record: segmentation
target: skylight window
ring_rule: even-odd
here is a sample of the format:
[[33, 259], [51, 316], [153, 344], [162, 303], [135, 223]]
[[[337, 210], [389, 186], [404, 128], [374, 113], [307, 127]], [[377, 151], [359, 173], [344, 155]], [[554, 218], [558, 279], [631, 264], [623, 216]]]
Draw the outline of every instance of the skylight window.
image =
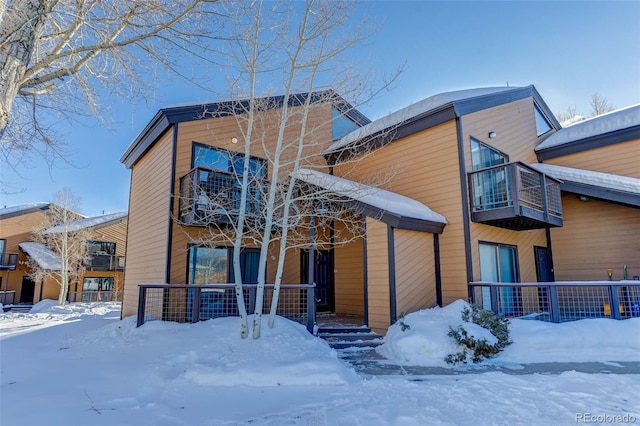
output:
[[539, 109], [537, 105], [534, 105], [535, 117], [536, 122], [537, 136], [539, 137], [544, 134], [550, 131], [552, 127], [549, 122]]

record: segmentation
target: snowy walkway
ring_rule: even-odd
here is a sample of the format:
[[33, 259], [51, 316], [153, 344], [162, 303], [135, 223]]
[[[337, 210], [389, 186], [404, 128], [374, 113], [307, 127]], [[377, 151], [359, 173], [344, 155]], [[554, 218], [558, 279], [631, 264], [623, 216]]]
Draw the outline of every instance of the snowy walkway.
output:
[[411, 376], [417, 379], [421, 376], [438, 375], [451, 375], [478, 374], [492, 372], [499, 372], [511, 375], [541, 374], [554, 375], [572, 371], [583, 373], [618, 374], [640, 374], [640, 361], [634, 362], [554, 362], [523, 364], [464, 365], [453, 368], [403, 365], [387, 360], [373, 349], [346, 349], [337, 351], [340, 358], [355, 369], [357, 373], [363, 376]]

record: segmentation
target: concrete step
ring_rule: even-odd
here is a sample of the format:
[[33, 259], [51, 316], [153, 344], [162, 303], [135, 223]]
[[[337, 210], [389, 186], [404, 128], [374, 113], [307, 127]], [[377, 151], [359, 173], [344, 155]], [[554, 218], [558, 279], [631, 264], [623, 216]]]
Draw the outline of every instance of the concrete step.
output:
[[332, 348], [337, 349], [372, 347], [376, 347], [382, 343], [382, 337], [378, 334], [372, 331], [367, 327], [355, 327], [351, 328], [347, 327], [332, 327], [330, 328], [320, 328], [318, 331], [318, 336], [324, 339]]

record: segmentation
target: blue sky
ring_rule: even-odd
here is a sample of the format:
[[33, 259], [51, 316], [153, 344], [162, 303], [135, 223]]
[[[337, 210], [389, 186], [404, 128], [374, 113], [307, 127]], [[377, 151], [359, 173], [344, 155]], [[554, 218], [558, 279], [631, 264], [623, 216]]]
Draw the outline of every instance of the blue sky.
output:
[[[598, 92], [617, 108], [640, 102], [640, 1], [589, 2], [585, 1], [499, 1], [495, 2], [421, 1], [402, 2], [376, 1], [363, 4], [380, 24], [380, 29], [354, 54], [353, 61], [380, 73], [393, 71], [398, 65], [405, 64], [405, 70], [393, 90], [383, 93], [371, 103], [360, 108], [369, 118], [374, 119], [437, 93], [477, 87], [535, 85], [554, 113], [575, 105], [579, 113], [588, 114], [591, 93]], [[153, 101], [132, 103], [124, 99], [113, 98], [107, 110], [114, 123], [110, 131], [90, 119], [85, 126], [61, 126], [59, 130], [64, 134], [72, 152], [66, 162], [57, 160], [51, 169], [43, 162], [35, 161], [18, 176], [6, 167], [0, 169], [2, 183], [11, 182], [18, 193], [1, 194], [0, 207], [40, 201], [51, 201], [56, 191], [68, 185], [81, 199], [81, 213], [91, 215], [127, 209], [130, 172], [118, 161], [129, 144], [162, 106], [175, 103], [210, 100], [212, 95], [173, 78], [159, 85]]]

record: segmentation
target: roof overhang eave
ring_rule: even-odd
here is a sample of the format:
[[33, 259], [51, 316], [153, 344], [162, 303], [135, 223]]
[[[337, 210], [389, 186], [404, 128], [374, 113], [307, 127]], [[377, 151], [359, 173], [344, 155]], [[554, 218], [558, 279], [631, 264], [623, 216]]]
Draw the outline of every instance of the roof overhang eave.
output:
[[567, 180], [563, 178], [560, 188], [562, 191], [590, 197], [633, 207], [640, 208], [640, 194], [636, 194], [628, 192], [611, 189]]

